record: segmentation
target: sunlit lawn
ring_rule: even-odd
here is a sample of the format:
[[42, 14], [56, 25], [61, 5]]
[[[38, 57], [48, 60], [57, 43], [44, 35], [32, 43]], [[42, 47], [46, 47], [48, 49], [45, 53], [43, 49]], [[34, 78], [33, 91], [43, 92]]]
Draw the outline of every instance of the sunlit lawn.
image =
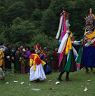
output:
[[[58, 72], [50, 74], [51, 75], [47, 75], [47, 80], [44, 82], [36, 82], [38, 83], [33, 82], [29, 82], [29, 76], [28, 74], [22, 75], [24, 74], [18, 74], [8, 73], [7, 72], [5, 81], [0, 81], [0, 96], [95, 96], [95, 73], [92, 73], [86, 74], [83, 70], [78, 72], [72, 73], [71, 72], [70, 77], [71, 81], [66, 82], [64, 76], [65, 78], [65, 73], [63, 76], [63, 81], [59, 84], [55, 84], [57, 80], [56, 79], [59, 73]], [[86, 86], [88, 90], [86, 91], [84, 91], [84, 90]], [[24, 82], [24, 84], [21, 84], [21, 82]], [[19, 82], [14, 82], [14, 81], [18, 81]]]

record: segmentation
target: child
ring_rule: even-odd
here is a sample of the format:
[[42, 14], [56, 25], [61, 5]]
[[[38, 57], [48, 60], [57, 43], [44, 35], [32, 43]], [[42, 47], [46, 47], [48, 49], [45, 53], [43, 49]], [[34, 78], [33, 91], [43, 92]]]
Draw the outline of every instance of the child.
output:
[[42, 60], [41, 60], [39, 55], [37, 54], [39, 54], [39, 50], [36, 50], [36, 53], [32, 53], [30, 56], [30, 81], [35, 81], [35, 80], [39, 81], [37, 80], [41, 81], [46, 79], [46, 77], [44, 72], [43, 65], [46, 63]]

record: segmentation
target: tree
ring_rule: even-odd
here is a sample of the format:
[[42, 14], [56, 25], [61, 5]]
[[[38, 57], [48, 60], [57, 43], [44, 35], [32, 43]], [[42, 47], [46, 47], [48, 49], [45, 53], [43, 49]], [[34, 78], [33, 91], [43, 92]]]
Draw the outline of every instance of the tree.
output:
[[[34, 35], [35, 34], [33, 30], [34, 30], [34, 28], [33, 24], [28, 21], [29, 20], [24, 20], [19, 17], [15, 19], [14, 18], [13, 24], [10, 26], [9, 31], [7, 31], [9, 30], [5, 31], [5, 37], [10, 41], [8, 42], [15, 43], [19, 42], [24, 44], [29, 43]], [[9, 37], [8, 35], [9, 33]]]
[[16, 2], [9, 7], [6, 12], [6, 16], [5, 20], [7, 24], [9, 24], [13, 22], [11, 21], [17, 17], [25, 18], [27, 14], [24, 3], [20, 1], [18, 2]]
[[[55, 36], [56, 30], [55, 29], [57, 28], [56, 23], [56, 16], [52, 10], [51, 9], [47, 9], [44, 13], [43, 11], [42, 23], [41, 21], [42, 31], [49, 36]], [[55, 32], [54, 33], [54, 31], [55, 31]]]

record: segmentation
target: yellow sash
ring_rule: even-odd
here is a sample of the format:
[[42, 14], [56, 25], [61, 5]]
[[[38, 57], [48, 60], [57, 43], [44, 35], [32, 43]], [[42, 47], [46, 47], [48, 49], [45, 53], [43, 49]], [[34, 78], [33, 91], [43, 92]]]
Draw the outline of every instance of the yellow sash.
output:
[[86, 34], [87, 39], [93, 39], [95, 36], [95, 29], [94, 31], [88, 34]]

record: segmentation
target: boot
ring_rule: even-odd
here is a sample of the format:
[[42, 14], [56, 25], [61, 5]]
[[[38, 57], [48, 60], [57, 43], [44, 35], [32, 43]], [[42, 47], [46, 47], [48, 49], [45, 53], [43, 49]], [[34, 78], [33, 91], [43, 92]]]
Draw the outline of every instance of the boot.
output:
[[58, 79], [56, 80], [60, 81], [63, 81], [61, 78], [64, 72], [61, 72], [59, 75]]
[[69, 72], [66, 72], [66, 81], [70, 81], [69, 76]]

